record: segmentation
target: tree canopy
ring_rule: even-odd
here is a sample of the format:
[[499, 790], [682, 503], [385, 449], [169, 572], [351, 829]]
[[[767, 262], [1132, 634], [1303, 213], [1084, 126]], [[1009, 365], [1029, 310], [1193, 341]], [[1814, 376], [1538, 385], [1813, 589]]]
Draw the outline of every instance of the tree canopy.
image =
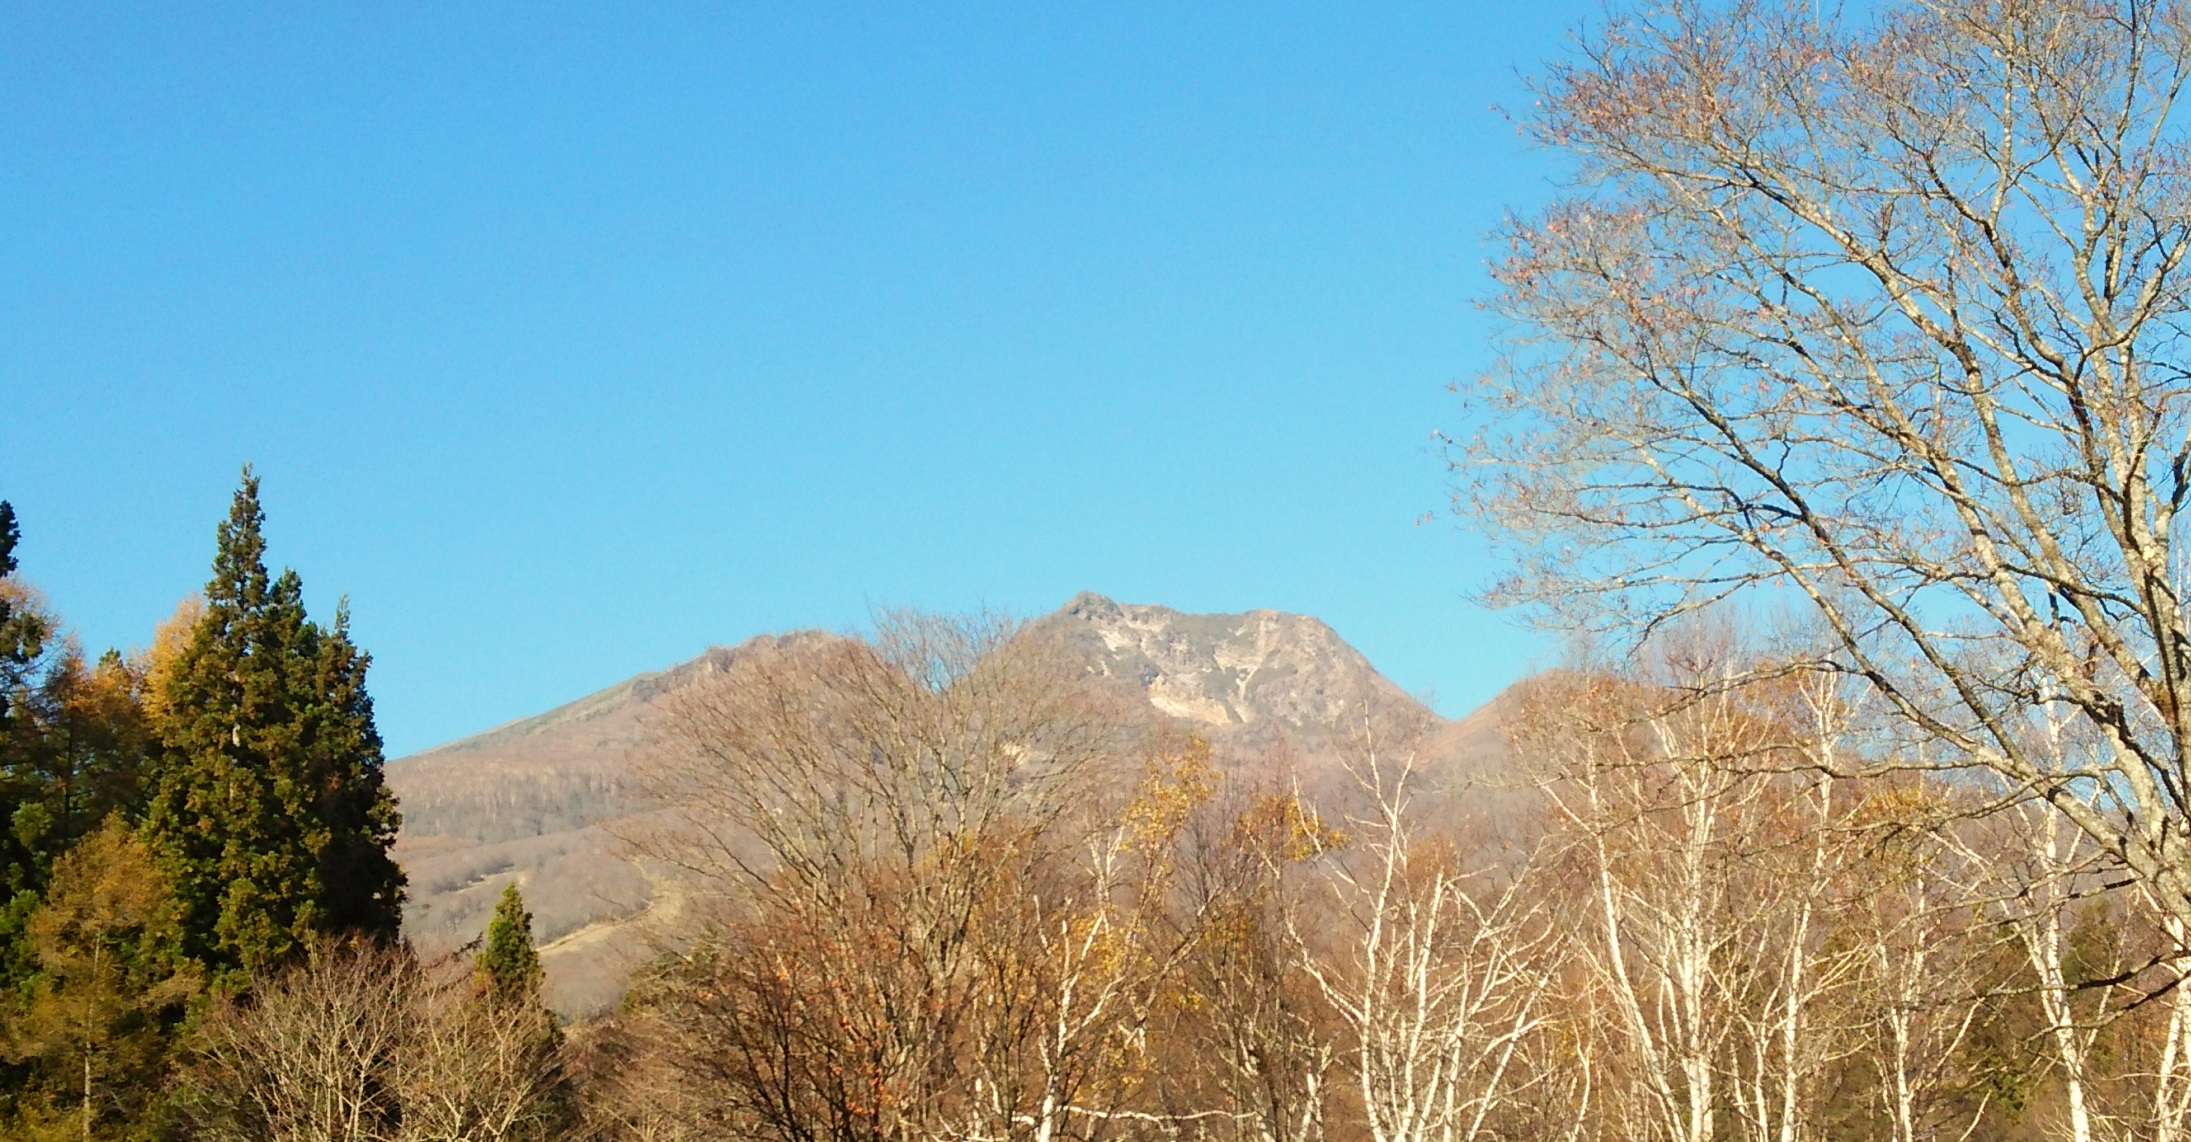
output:
[[383, 785], [381, 745], [364, 679], [370, 658], [349, 639], [346, 607], [324, 628], [307, 618], [297, 573], [267, 571], [258, 479], [247, 470], [223, 524], [203, 612], [162, 679], [157, 729], [162, 747], [144, 833], [181, 901], [184, 948], [216, 975], [291, 961], [320, 936], [352, 934], [386, 940], [398, 931], [403, 875], [388, 854], [399, 823], [394, 801]]
[[526, 909], [518, 886], [513, 883], [505, 887], [484, 937], [484, 947], [477, 960], [477, 967], [490, 992], [500, 998], [515, 1000], [536, 996], [542, 979], [542, 967], [534, 943], [531, 913]]
[[1848, 676], [1915, 759], [1981, 776], [2003, 797], [2043, 796], [2161, 896], [2181, 921], [2191, 913], [2191, 625], [2176, 527], [2191, 496], [2191, 278], [2191, 139], [2174, 107], [2191, 73], [2191, 14], [2159, 0], [1890, 5], [1860, 14], [1799, 4], [1681, 2], [1611, 17], [1543, 78], [1528, 126], [1540, 143], [1574, 160], [1574, 187], [1540, 214], [1511, 223], [1496, 271], [1511, 353], [1474, 393], [1488, 429], [1456, 453], [1462, 506], [1509, 544], [1519, 569], [1502, 594], [1573, 621], [1642, 632], [1731, 598], [1797, 604], [1815, 621], [1819, 641], [1794, 667]]

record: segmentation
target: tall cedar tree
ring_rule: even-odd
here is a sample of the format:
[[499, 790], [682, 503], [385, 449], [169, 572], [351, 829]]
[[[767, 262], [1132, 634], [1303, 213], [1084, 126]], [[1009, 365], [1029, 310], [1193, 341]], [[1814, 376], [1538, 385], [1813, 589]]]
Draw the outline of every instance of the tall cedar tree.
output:
[[[0, 731], [9, 726], [12, 695], [42, 647], [43, 631], [20, 631], [16, 618], [18, 607], [12, 592], [0, 590]], [[11, 577], [19, 565], [14, 554], [20, 535], [14, 510], [8, 501], [0, 500], [0, 581]], [[25, 634], [36, 635], [27, 640]]]
[[18, 565], [14, 552], [20, 536], [13, 507], [0, 500], [0, 987], [12, 987], [33, 969], [27, 942], [27, 922], [38, 901], [44, 864], [34, 843], [40, 839], [35, 759], [36, 731], [24, 714], [50, 634], [50, 624], [13, 577]]
[[258, 480], [247, 467], [228, 519], [222, 524], [204, 611], [164, 681], [157, 728], [163, 747], [144, 827], [146, 839], [179, 899], [183, 951], [220, 980], [292, 961], [318, 937], [354, 935], [385, 940], [397, 934], [404, 876], [389, 855], [400, 817], [383, 783], [381, 746], [364, 680], [370, 657], [350, 642], [345, 606], [330, 630], [308, 621], [294, 570], [273, 579], [265, 568]]

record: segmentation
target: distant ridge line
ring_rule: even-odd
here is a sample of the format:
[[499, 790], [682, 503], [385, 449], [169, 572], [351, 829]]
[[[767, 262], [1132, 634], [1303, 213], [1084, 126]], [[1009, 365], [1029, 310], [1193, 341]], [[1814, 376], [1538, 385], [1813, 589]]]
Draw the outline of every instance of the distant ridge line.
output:
[[457, 740], [414, 753], [401, 760], [420, 759], [443, 754], [475, 751], [504, 745], [560, 726], [618, 712], [631, 701], [644, 701], [679, 687], [696, 674], [722, 670], [751, 648], [832, 638], [822, 631], [804, 630], [781, 634], [763, 634], [731, 647], [713, 645], [696, 657], [661, 670], [643, 673], [538, 714], [521, 718]]
[[409, 755], [415, 759], [439, 754], [471, 751], [502, 744], [534, 734], [556, 725], [606, 713], [620, 704], [621, 699], [634, 693], [642, 681], [660, 676], [669, 671], [659, 671], [630, 678], [544, 712], [508, 722], [485, 731]]

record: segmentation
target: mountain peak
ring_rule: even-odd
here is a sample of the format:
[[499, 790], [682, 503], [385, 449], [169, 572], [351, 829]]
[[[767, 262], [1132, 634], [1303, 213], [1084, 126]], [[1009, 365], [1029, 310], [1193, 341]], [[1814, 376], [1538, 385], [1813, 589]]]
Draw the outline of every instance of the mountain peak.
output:
[[[660, 873], [630, 859], [615, 837], [650, 812], [632, 770], [654, 741], [654, 713], [663, 697], [704, 676], [733, 668], [744, 655], [825, 643], [839, 636], [807, 631], [759, 637], [613, 686], [558, 708], [388, 765], [387, 780], [401, 800], [404, 820], [398, 855], [412, 879], [405, 929], [429, 946], [455, 946], [483, 929], [504, 885], [519, 880], [535, 912], [551, 998], [567, 1013], [595, 1012], [612, 1005], [645, 943], [623, 933], [647, 908], [676, 902]], [[1086, 591], [1030, 627], [1054, 635], [1074, 666], [1134, 685], [1160, 713], [1196, 723], [1198, 732], [1242, 758], [1297, 745], [1312, 765], [1367, 709], [1423, 711], [1325, 624], [1310, 617], [1263, 609], [1236, 614], [1190, 614], [1159, 606], [1126, 604]]]
[[1110, 598], [1092, 591], [1083, 591], [1077, 594], [1060, 609], [1060, 613], [1073, 614], [1088, 612], [1106, 612], [1119, 610], [1119, 605]]
[[1232, 614], [1188, 614], [1162, 606], [1122, 604], [1094, 592], [1083, 592], [1034, 626], [1055, 632], [1099, 674], [1135, 683], [1161, 713], [1213, 727], [1273, 725], [1313, 733], [1332, 733], [1366, 706], [1417, 705], [1324, 623], [1311, 617], [1264, 609]]

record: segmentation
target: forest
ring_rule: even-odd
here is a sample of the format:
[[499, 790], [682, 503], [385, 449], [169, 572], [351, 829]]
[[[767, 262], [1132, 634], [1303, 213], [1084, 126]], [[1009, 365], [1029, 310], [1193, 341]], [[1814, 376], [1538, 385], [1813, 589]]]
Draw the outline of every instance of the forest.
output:
[[[85, 662], [18, 577], [8, 577], [10, 837], [4, 1128], [27, 1138], [522, 1139], [1320, 1139], [2174, 1137], [2191, 1121], [2191, 993], [2182, 988], [2182, 928], [2150, 885], [2047, 804], [1904, 757], [1862, 684], [1810, 669], [1728, 622], [1691, 621], [1631, 655], [1540, 675], [1506, 718], [1516, 764], [1458, 782], [1423, 766], [1421, 712], [1365, 705], [1314, 794], [1288, 759], [1225, 757], [1115, 680], [1091, 676], [1035, 629], [1002, 618], [885, 613], [864, 636], [780, 641], [677, 693], [643, 772], [661, 810], [631, 844], [681, 877], [691, 901], [613, 1015], [568, 1028], [543, 1006], [527, 908], [514, 884], [481, 938], [452, 956], [422, 957], [400, 935], [401, 872], [387, 858], [397, 810], [381, 787], [363, 652], [303, 615], [295, 575], [265, 572], [256, 481], [248, 475], [220, 532], [214, 578], [143, 653]], [[2042, 710], [2034, 746], [2065, 762], [2092, 745], [2059, 707]]]

